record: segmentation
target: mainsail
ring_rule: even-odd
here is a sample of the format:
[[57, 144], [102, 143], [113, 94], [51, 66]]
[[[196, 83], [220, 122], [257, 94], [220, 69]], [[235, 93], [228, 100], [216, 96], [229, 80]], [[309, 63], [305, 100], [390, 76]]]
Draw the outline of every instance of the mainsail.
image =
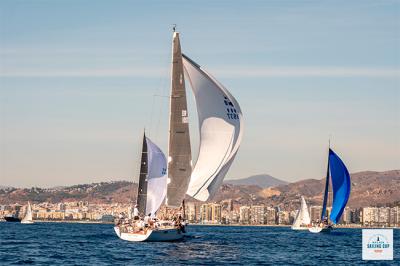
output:
[[149, 214], [151, 215], [155, 215], [162, 203], [165, 197], [166, 193], [167, 180], [166, 169], [167, 167], [166, 158], [160, 148], [144, 135], [143, 140], [141, 166], [139, 181], [138, 194], [137, 202], [139, 214], [142, 217]]
[[201, 67], [185, 55], [183, 55], [183, 63], [186, 75], [190, 82], [192, 88], [196, 103], [199, 122], [200, 138], [200, 145], [198, 158], [192, 173], [187, 194], [201, 201], [205, 201], [212, 197], [216, 192], [221, 184], [238, 150], [241, 140], [243, 132], [242, 112], [238, 103], [234, 97], [229, 93], [227, 89]]
[[21, 222], [32, 222], [33, 218], [32, 215], [32, 211], [31, 206], [29, 201], [28, 204], [25, 216], [24, 217]]
[[329, 155], [328, 157], [327, 170], [326, 174], [325, 185], [324, 195], [323, 204], [321, 215], [321, 221], [323, 221], [326, 217], [326, 211], [328, 199], [329, 193], [329, 177], [330, 179], [329, 170], [330, 169], [329, 162]]
[[335, 224], [339, 222], [340, 218], [347, 203], [350, 195], [351, 186], [350, 175], [346, 167], [343, 162], [333, 150], [329, 148], [329, 158], [330, 172], [332, 181], [333, 199], [332, 208], [330, 216], [330, 220]]
[[168, 160], [168, 183], [167, 190], [166, 205], [172, 207], [179, 207], [183, 200], [187, 190], [192, 169], [192, 165], [190, 141], [187, 106], [185, 84], [182, 61], [182, 57], [179, 37], [179, 33], [174, 32], [173, 38], [172, 79], [170, 101], [169, 141]]
[[292, 226], [293, 229], [300, 228], [298, 227], [309, 225], [311, 222], [310, 216], [309, 214], [307, 205], [305, 200], [303, 196], [301, 198], [301, 205], [300, 209]]
[[143, 217], [146, 213], [147, 191], [147, 184], [148, 164], [147, 143], [146, 139], [146, 135], [144, 133], [143, 137], [142, 150], [140, 168], [139, 180], [137, 198], [137, 208], [139, 212], [139, 215]]

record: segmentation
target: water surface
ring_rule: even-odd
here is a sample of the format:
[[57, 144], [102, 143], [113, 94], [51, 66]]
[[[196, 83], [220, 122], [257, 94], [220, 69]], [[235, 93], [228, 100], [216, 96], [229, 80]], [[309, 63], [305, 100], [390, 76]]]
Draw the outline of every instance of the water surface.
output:
[[[112, 225], [102, 224], [56, 223], [37, 223], [29, 225], [1, 222], [0, 227], [0, 264], [22, 264], [27, 263], [41, 265], [52, 265], [57, 264], [72, 265], [140, 265], [161, 264], [165, 265], [194, 264], [206, 265], [225, 264], [242, 264], [253, 265], [257, 264], [272, 265], [324, 265], [337, 264], [350, 265], [367, 263], [361, 260], [361, 229], [336, 229], [332, 234], [313, 234], [306, 231], [293, 231], [288, 228], [281, 227], [221, 226], [189, 226], [189, 236], [180, 242], [166, 243], [128, 242], [121, 240], [115, 235]], [[400, 235], [398, 230], [394, 230], [394, 246], [395, 261], [388, 261], [382, 263], [387, 265], [399, 265]], [[382, 264], [381, 262], [368, 262], [368, 264]]]

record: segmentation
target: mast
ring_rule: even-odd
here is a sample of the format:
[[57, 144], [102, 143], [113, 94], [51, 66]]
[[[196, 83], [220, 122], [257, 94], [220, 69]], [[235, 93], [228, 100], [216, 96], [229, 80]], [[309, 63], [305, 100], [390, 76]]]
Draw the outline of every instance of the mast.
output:
[[139, 215], [140, 216], [144, 217], [146, 215], [145, 210], [146, 212], [147, 192], [147, 187], [148, 179], [147, 181], [148, 169], [148, 156], [147, 145], [146, 136], [144, 132], [143, 138], [142, 151], [140, 169], [139, 181], [137, 197], [137, 203], [138, 207]]
[[166, 203], [167, 206], [176, 208], [180, 206], [188, 188], [192, 169], [191, 162], [191, 153], [187, 105], [183, 67], [181, 49], [179, 37], [179, 33], [175, 31], [175, 25], [174, 28], [173, 37], [172, 60], [171, 89], [170, 100], [169, 127], [168, 173], [168, 181]]
[[330, 141], [329, 139], [328, 150], [328, 157], [327, 168], [326, 177], [325, 190], [324, 195], [323, 206], [321, 214], [321, 221], [324, 220], [326, 211], [327, 203], [328, 199], [329, 185], [329, 169], [330, 171], [329, 159]]

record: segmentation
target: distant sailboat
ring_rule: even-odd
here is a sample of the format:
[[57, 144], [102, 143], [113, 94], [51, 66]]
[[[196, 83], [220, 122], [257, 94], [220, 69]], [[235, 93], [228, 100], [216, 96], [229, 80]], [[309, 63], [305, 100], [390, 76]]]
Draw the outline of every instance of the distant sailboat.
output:
[[[216, 193], [232, 163], [240, 145], [243, 132], [241, 109], [235, 98], [213, 77], [201, 67], [187, 56], [182, 54], [179, 36], [174, 27], [172, 47], [172, 62], [169, 120], [169, 133], [166, 195], [165, 200], [166, 206], [174, 210], [181, 207], [186, 194], [199, 200], [204, 201], [208, 200]], [[189, 129], [189, 121], [185, 85], [185, 75], [188, 79], [195, 98], [199, 122], [200, 138], [199, 152], [196, 164], [192, 170], [192, 160]], [[139, 213], [147, 215], [149, 211], [142, 208], [149, 208], [154, 211], [159, 208], [162, 191], [158, 191], [154, 197], [158, 199], [150, 207], [148, 199], [144, 200], [141, 194], [146, 194], [149, 198], [149, 184], [147, 184], [147, 193], [143, 186], [139, 181], [139, 190], [138, 201]], [[173, 240], [181, 238], [183, 233], [175, 233], [176, 230], [167, 232], [164, 236], [172, 236]], [[172, 239], [164, 239], [147, 237], [147, 240], [159, 241]], [[141, 177], [147, 175], [141, 171]], [[161, 189], [161, 184], [155, 187]], [[152, 167], [150, 161], [147, 166]], [[116, 230], [117, 234], [123, 235]]]
[[29, 201], [28, 200], [28, 204], [26, 213], [24, 217], [21, 221], [22, 224], [31, 224], [33, 223], [32, 212], [31, 205]]
[[303, 196], [301, 196], [301, 205], [294, 222], [291, 228], [293, 229], [291, 230], [307, 230], [309, 225], [310, 225], [311, 221], [307, 205], [305, 200]]
[[332, 205], [332, 209], [330, 215], [330, 221], [334, 224], [338, 223], [350, 196], [351, 186], [350, 175], [344, 163], [339, 157], [333, 150], [329, 148], [328, 162], [325, 186], [323, 205], [321, 217], [321, 222], [309, 228], [309, 231], [313, 233], [326, 232], [331, 232], [332, 226], [328, 222], [328, 218], [326, 212], [328, 197], [329, 183], [330, 176], [332, 180], [333, 200]]

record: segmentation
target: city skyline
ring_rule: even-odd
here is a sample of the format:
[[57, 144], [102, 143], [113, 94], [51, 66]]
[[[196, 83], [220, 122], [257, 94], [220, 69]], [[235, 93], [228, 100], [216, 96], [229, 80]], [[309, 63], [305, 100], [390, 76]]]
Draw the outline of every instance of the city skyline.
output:
[[[169, 76], [172, 24], [176, 23], [180, 32], [183, 51], [208, 70], [229, 89], [241, 105], [245, 126], [244, 139], [236, 159], [226, 178], [242, 178], [262, 173], [290, 182], [310, 178], [321, 179], [325, 175], [328, 139], [337, 153], [341, 156], [352, 173], [367, 170], [379, 171], [400, 169], [400, 55], [398, 47], [400, 39], [398, 17], [400, 6], [396, 1], [368, 1], [332, 3], [284, 1], [257, 2], [257, 6], [240, 2], [209, 2], [200, 4], [193, 2], [157, 2], [147, 4], [130, 1], [98, 1], [95, 6], [89, 2], [69, 1], [2, 1], [0, 11], [0, 185], [25, 187], [36, 186], [47, 187], [115, 180], [130, 180], [138, 174], [140, 143], [144, 127], [148, 135], [166, 152]], [[193, 154], [195, 159], [198, 144], [197, 121], [188, 84]]]

